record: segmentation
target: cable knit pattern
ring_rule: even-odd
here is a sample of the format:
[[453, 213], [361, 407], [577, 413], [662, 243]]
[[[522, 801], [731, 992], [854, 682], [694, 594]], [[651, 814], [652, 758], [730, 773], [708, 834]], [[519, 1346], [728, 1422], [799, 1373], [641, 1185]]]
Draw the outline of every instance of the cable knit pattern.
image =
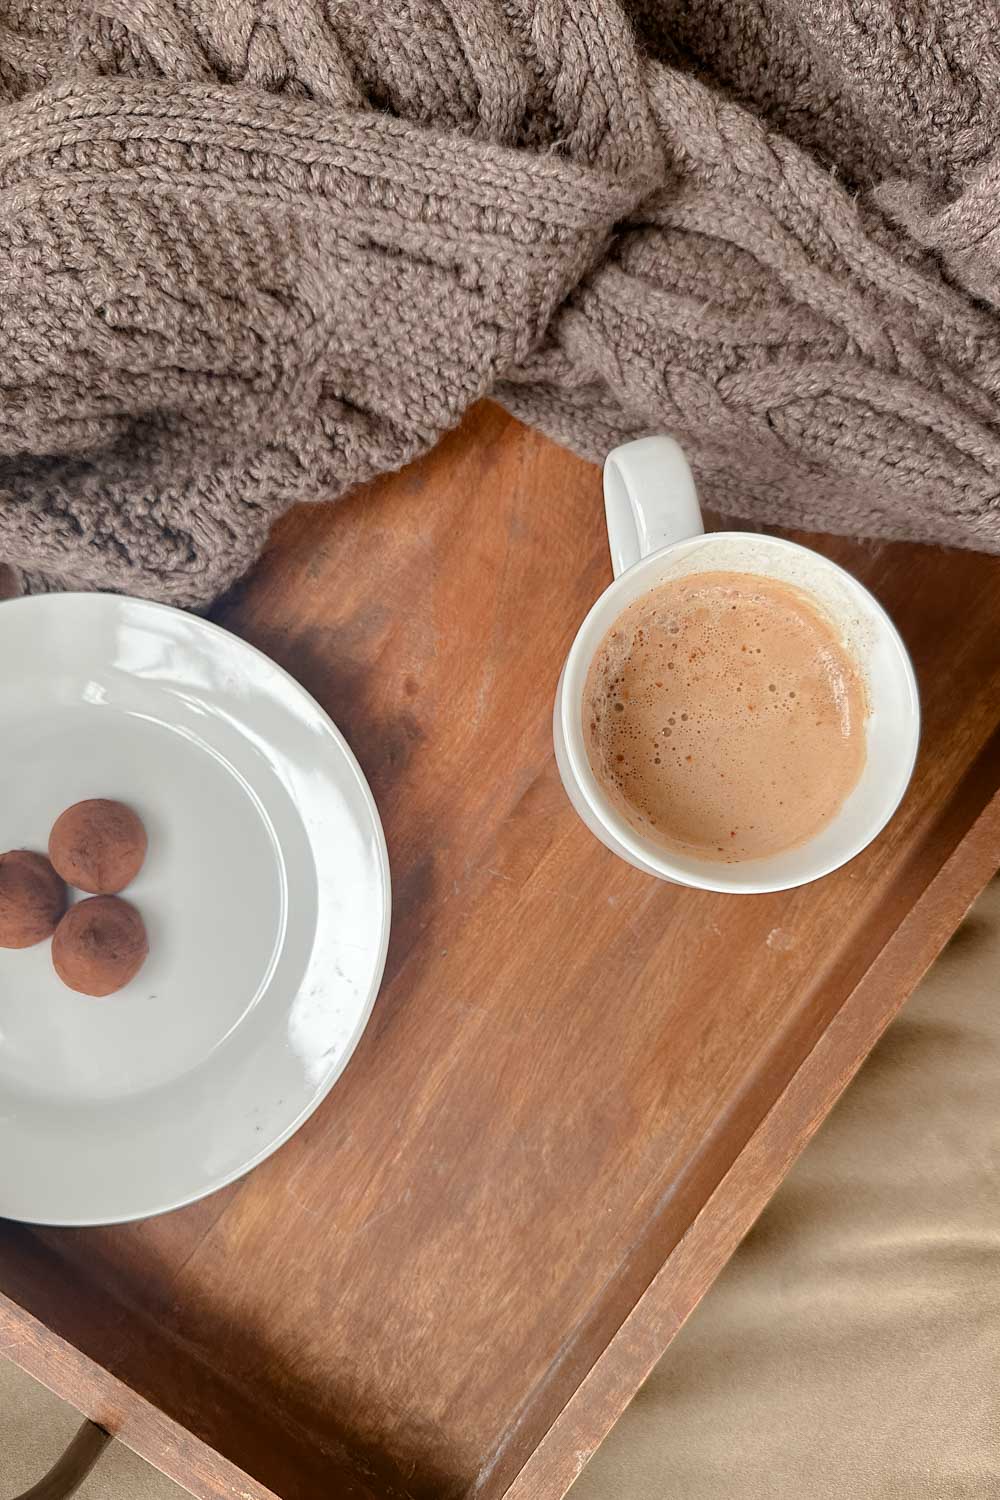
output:
[[515, 413], [592, 458], [630, 436], [667, 428], [689, 449], [705, 499], [745, 519], [1000, 549], [1000, 341], [999, 18], [974, 0], [712, 0], [310, 0], [0, 0], [0, 556], [28, 588], [97, 586], [203, 607], [253, 562], [275, 517], [295, 500], [327, 498], [426, 449], [477, 397], [493, 392]]

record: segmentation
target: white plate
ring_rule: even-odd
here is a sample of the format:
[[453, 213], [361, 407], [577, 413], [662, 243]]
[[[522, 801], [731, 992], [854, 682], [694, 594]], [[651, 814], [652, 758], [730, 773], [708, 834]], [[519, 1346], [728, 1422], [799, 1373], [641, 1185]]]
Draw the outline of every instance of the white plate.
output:
[[362, 772], [340, 733], [306, 692], [266, 657], [220, 628], [167, 607], [102, 595], [61, 595], [0, 604], [0, 848], [46, 848], [49, 829], [61, 810], [84, 797], [118, 798], [138, 810], [150, 835], [147, 865], [125, 895], [140, 908], [149, 930], [150, 956], [136, 980], [115, 996], [93, 1000], [64, 989], [52, 970], [48, 942], [23, 951], [0, 950], [0, 1215], [39, 1223], [82, 1225], [140, 1218], [191, 1202], [240, 1176], [281, 1145], [315, 1109], [341, 1073], [363, 1031], [384, 970], [390, 915], [388, 858], [378, 812]]

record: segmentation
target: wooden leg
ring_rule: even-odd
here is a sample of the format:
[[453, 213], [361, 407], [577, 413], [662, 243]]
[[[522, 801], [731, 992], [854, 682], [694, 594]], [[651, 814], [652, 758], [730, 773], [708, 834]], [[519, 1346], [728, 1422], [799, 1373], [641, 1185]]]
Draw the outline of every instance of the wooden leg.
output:
[[106, 1446], [111, 1440], [109, 1434], [92, 1422], [87, 1421], [81, 1427], [67, 1450], [46, 1475], [27, 1491], [13, 1500], [68, 1500], [92, 1469]]

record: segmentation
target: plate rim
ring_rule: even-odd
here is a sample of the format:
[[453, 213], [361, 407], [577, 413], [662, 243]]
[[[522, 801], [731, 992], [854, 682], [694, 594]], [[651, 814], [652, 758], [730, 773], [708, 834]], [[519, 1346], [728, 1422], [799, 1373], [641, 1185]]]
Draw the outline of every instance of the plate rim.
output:
[[[15, 606], [23, 611], [71, 602], [118, 608], [135, 607], [171, 617], [179, 616], [212, 636], [224, 637], [267, 665], [313, 707], [343, 753], [369, 813], [375, 833], [383, 901], [380, 940], [372, 979], [354, 1032], [332, 1072], [288, 1126], [240, 1167], [214, 1178], [197, 1191], [156, 1207], [107, 1216], [21, 1217], [0, 1208], [0, 1216], [14, 1222], [61, 1228], [97, 1228], [140, 1222], [186, 1208], [243, 1179], [286, 1144], [322, 1105], [346, 1070], [367, 1028], [384, 979], [392, 922], [392, 885], [388, 848], [380, 813], [366, 775], [345, 736], [323, 706], [287, 669], [241, 635], [201, 615], [167, 604], [130, 595], [76, 590], [56, 593], [20, 596], [0, 602], [0, 610]], [[0, 631], [4, 616], [0, 611]]]

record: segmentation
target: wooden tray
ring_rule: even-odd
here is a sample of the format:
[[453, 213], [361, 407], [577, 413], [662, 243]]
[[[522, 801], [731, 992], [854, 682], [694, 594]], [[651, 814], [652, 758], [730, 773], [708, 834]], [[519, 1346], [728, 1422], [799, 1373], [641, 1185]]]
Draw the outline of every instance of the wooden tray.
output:
[[548, 1500], [561, 1495], [748, 1228], [789, 1165], [1000, 860], [1000, 561], [960, 553], [821, 540], [818, 545], [859, 574], [889, 608], [914, 654], [924, 696], [925, 740], [913, 789], [887, 833], [850, 867], [806, 890], [752, 899], [685, 891], [648, 879], [608, 854], [571, 813], [552, 763], [549, 711], [559, 668], [582, 614], [609, 577], [597, 471], [485, 405], [427, 459], [333, 507], [302, 508], [285, 521], [253, 579], [220, 609], [219, 618], [286, 665], [325, 705], [353, 743], [381, 806], [395, 874], [394, 934], [384, 988], [365, 1039], [332, 1096], [295, 1139], [245, 1181], [192, 1208], [139, 1226], [82, 1232], [0, 1227], [0, 1348], [203, 1500], [448, 1500]]

